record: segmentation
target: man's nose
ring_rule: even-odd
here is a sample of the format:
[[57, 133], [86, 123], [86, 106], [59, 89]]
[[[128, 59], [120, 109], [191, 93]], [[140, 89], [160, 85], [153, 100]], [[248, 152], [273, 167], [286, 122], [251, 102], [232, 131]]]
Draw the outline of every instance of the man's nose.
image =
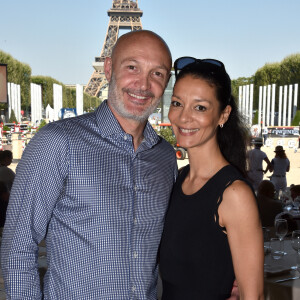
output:
[[142, 90], [146, 90], [150, 89], [151, 85], [150, 77], [149, 75], [144, 73], [140, 73], [138, 76], [137, 82], [138, 88]]

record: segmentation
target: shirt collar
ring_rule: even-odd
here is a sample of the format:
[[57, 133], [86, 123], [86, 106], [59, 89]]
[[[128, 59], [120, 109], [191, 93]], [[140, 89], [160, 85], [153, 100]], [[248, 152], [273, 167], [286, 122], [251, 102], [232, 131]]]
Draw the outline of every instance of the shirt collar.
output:
[[[107, 100], [104, 100], [97, 109], [95, 113], [98, 126], [102, 136], [120, 135], [124, 136], [125, 132], [124, 131], [113, 114], [107, 103]], [[148, 147], [151, 147], [157, 144], [160, 139], [159, 137], [154, 130], [149, 122], [147, 122], [143, 133], [144, 137], [144, 141]]]

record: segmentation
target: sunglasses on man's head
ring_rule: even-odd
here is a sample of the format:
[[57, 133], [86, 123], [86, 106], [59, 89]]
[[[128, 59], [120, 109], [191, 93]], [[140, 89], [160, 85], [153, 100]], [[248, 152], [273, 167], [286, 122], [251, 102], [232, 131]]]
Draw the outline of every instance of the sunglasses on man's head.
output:
[[226, 73], [224, 64], [220, 61], [213, 59], [198, 59], [191, 57], [181, 57], [177, 59], [176, 59], [174, 63], [175, 75], [176, 79], [181, 70], [187, 66], [193, 63], [204, 63], [213, 65], [214, 67], [218, 67], [222, 69], [223, 69]]

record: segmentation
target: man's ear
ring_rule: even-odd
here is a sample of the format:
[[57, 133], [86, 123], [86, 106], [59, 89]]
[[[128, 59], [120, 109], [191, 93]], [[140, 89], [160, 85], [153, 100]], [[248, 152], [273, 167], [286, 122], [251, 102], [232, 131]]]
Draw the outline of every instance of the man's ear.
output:
[[167, 86], [172, 75], [171, 72], [170, 72], [168, 76], [167, 81], [165, 85], [165, 90]]
[[112, 59], [110, 57], [106, 57], [104, 63], [104, 70], [107, 81], [110, 82], [112, 73]]

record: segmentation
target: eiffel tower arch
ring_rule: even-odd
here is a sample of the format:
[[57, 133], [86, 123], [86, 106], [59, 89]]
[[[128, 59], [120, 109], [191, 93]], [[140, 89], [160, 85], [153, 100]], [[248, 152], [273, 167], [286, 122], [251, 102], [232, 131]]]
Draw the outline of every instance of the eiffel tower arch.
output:
[[118, 38], [120, 29], [124, 29], [134, 31], [141, 30], [142, 28], [141, 18], [143, 13], [138, 7], [138, 0], [134, 1], [130, 0], [113, 0], [112, 7], [108, 12], [108, 16], [110, 17], [107, 31], [100, 57], [95, 57], [95, 62], [93, 63], [94, 71], [85, 89], [85, 92], [92, 96], [100, 97], [101, 91], [107, 87], [108, 83], [105, 77], [104, 70], [104, 62], [105, 58], [110, 56], [113, 48]]

